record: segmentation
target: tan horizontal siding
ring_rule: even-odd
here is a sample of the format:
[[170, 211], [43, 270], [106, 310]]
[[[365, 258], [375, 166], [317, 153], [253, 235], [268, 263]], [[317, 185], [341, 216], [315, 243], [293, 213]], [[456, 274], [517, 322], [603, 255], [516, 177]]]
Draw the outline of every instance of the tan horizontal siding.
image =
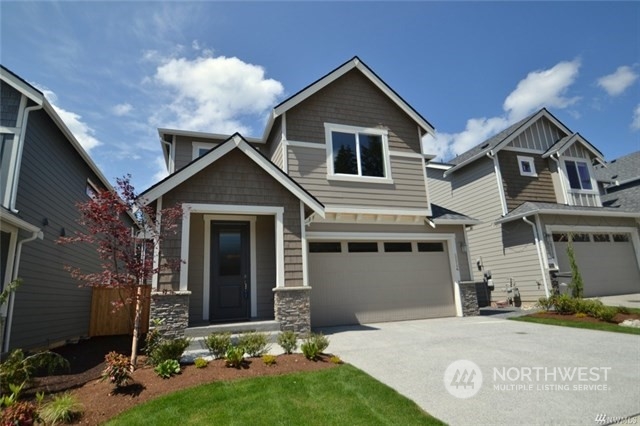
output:
[[391, 156], [391, 172], [393, 180], [393, 184], [327, 180], [326, 161], [326, 151], [318, 149], [289, 146], [288, 152], [289, 175], [325, 204], [336, 205], [354, 205], [372, 207], [383, 207], [428, 208], [421, 159]]

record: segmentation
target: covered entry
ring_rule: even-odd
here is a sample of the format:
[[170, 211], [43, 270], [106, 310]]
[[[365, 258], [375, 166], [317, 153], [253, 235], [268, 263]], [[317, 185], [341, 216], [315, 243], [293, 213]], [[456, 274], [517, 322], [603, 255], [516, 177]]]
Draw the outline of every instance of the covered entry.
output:
[[447, 241], [385, 240], [325, 240], [309, 242], [309, 282], [312, 288], [311, 297], [311, 326], [326, 326], [452, 316], [456, 315], [452, 266], [450, 259]]
[[584, 283], [584, 297], [593, 297], [637, 293], [640, 292], [640, 271], [638, 265], [638, 258], [633, 239], [633, 232], [624, 230], [609, 232], [582, 232], [578, 231], [566, 232], [555, 230], [552, 235], [555, 253], [560, 271], [571, 271], [567, 254], [568, 238], [572, 238], [576, 261]]

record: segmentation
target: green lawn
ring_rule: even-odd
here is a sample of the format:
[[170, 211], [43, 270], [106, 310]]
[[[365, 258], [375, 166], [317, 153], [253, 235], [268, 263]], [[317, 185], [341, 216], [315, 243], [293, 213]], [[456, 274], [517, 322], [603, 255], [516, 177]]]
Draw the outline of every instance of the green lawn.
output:
[[[611, 323], [597, 323], [583, 322], [568, 320], [549, 318], [540, 318], [529, 316], [523, 316], [519, 317], [509, 318], [516, 321], [536, 323], [560, 326], [597, 330], [630, 334], [640, 335], [640, 328], [624, 327]], [[640, 309], [634, 309], [632, 308], [628, 310], [632, 313], [640, 313]]]
[[246, 425], [250, 424], [305, 425], [440, 425], [444, 423], [428, 415], [413, 402], [359, 370], [349, 365], [343, 365], [335, 368], [313, 372], [248, 379], [226, 382], [217, 382], [177, 392], [154, 400], [121, 414], [107, 425], [202, 425], [207, 424]]

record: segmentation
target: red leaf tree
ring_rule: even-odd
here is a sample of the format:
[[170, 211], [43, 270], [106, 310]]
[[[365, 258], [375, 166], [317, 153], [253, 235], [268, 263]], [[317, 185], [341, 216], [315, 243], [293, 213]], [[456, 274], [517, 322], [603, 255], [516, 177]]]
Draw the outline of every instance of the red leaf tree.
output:
[[141, 316], [145, 297], [144, 286], [149, 284], [152, 277], [163, 269], [177, 270], [180, 266], [180, 260], [163, 259], [162, 265], [154, 264], [154, 253], [158, 252], [163, 237], [170, 233], [175, 233], [182, 210], [180, 206], [169, 207], [157, 212], [152, 207], [141, 203], [130, 181], [130, 174], [116, 180], [116, 191], [103, 190], [97, 192], [93, 198], [77, 205], [80, 215], [78, 222], [86, 231], [76, 233], [72, 236], [59, 238], [58, 243], [64, 244], [77, 243], [88, 243], [96, 247], [101, 263], [99, 272], [87, 272], [75, 267], [64, 266], [83, 286], [120, 289], [121, 299], [114, 303], [114, 311], [126, 305], [135, 305], [135, 313], [133, 321], [133, 334], [131, 352], [131, 366], [136, 368]]

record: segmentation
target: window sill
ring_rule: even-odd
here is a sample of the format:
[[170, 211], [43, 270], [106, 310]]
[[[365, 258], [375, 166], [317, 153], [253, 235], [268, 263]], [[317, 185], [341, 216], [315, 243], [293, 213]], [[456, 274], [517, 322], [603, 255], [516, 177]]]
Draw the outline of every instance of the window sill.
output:
[[521, 176], [526, 177], [538, 177], [538, 175], [536, 174], [520, 173]]
[[569, 193], [571, 194], [575, 194], [594, 195], [599, 195], [599, 192], [596, 190], [583, 190], [573, 189], [569, 189]]
[[394, 183], [392, 178], [371, 177], [350, 175], [327, 175], [327, 180], [332, 181], [357, 182], [362, 183], [385, 184], [392, 184]]

